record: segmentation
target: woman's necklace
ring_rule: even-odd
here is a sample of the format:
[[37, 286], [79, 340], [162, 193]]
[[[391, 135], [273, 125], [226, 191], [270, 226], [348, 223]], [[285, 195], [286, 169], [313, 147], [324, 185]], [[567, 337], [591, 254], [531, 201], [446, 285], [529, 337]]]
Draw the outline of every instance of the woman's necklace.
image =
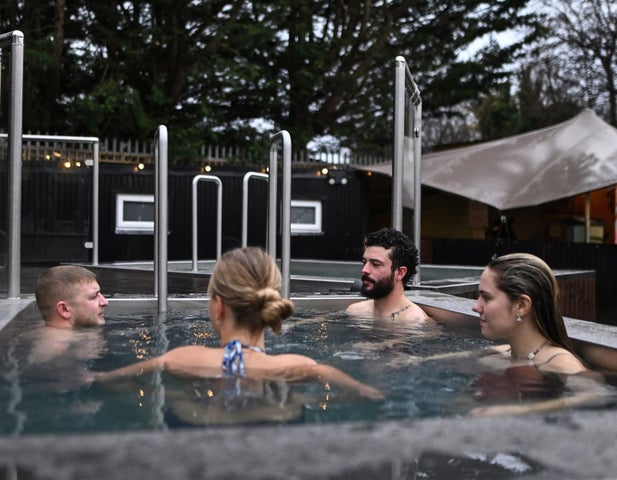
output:
[[400, 315], [403, 312], [412, 306], [412, 304], [409, 304], [404, 307], [390, 314], [391, 318], [393, 319]]
[[[532, 363], [536, 356], [549, 341], [545, 340], [538, 348], [528, 354], [526, 358], [528, 361]], [[514, 357], [512, 354], [512, 350], [511, 348], [506, 351], [507, 355], [512, 357], [512, 358], [517, 360], [521, 360], [521, 358]]]
[[527, 360], [529, 361], [533, 361], [535, 357], [540, 351], [548, 342], [548, 340], [545, 340], [537, 349], [527, 355]]

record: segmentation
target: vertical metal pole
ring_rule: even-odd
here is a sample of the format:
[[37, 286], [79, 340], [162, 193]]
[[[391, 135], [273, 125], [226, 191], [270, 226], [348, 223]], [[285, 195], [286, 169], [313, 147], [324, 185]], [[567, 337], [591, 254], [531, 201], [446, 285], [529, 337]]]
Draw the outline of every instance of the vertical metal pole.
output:
[[[168, 267], [167, 256], [168, 224], [168, 173], [167, 169], [168, 163], [168, 136], [166, 126], [160, 125], [155, 133], [154, 140], [155, 186], [155, 217], [154, 240], [155, 244], [154, 251], [154, 272], [155, 290], [157, 297], [157, 308], [158, 314], [155, 318], [155, 324], [157, 328], [156, 349], [156, 354], [160, 355], [166, 351], [169, 343], [165, 329], [165, 324], [167, 308], [167, 271]], [[163, 408], [165, 404], [165, 389], [162, 379], [162, 372], [158, 369], [154, 374], [153, 404], [152, 412], [155, 425], [163, 430], [167, 430], [167, 425], [164, 420]]]
[[23, 91], [23, 68], [24, 48], [23, 33], [19, 31], [14, 31], [9, 34], [0, 36], [0, 46], [5, 45], [5, 38], [10, 38], [11, 56], [11, 89], [9, 113], [8, 138], [9, 183], [8, 188], [8, 224], [7, 261], [7, 297], [11, 299], [20, 297], [21, 261], [21, 217], [22, 155]]
[[[163, 373], [159, 368], [153, 373], [152, 382], [153, 387], [151, 396], [152, 400], [151, 412], [153, 425], [159, 430], [164, 431], [168, 431], [168, 426], [165, 420], [165, 409], [166, 403], [165, 386], [163, 380]], [[160, 356], [168, 350], [169, 345], [169, 341], [166, 330], [166, 313], [160, 313], [155, 316], [153, 324], [155, 328], [155, 337], [154, 355]]]
[[269, 166], [269, 181], [268, 220], [267, 243], [267, 251], [273, 258], [277, 258], [276, 246], [277, 216], [277, 199], [278, 175], [277, 160], [278, 162], [277, 145], [273, 143], [274, 141], [274, 135], [271, 139]]
[[[397, 229], [402, 230], [402, 190], [405, 148], [404, 150], [405, 130], [405, 111], [408, 115], [407, 120], [408, 131], [407, 135], [413, 144], [414, 186], [413, 206], [414, 212], [414, 242], [419, 253], [421, 248], [421, 135], [422, 129], [421, 125], [422, 105], [420, 93], [415, 83], [405, 60], [402, 56], [397, 56], [395, 71], [395, 96], [394, 115], [395, 119], [394, 132], [394, 145], [392, 201], [392, 226]], [[418, 264], [417, 272], [413, 278], [413, 284], [420, 283], [421, 273], [421, 268]], [[409, 102], [406, 101], [406, 93], [408, 87]]]
[[192, 185], [192, 271], [197, 273], [198, 269], [198, 212], [197, 205], [198, 201], [197, 196], [197, 186], [199, 174], [193, 178]]
[[214, 180], [217, 184], [217, 226], [216, 249], [216, 260], [219, 260], [222, 254], [222, 212], [223, 192], [223, 188], [221, 180], [215, 176], [216, 180]]
[[99, 168], [100, 164], [99, 141], [97, 140], [93, 145], [93, 176], [92, 221], [92, 264], [95, 266], [99, 264], [99, 190], [100, 170]]
[[282, 277], [283, 277], [282, 295], [286, 298], [290, 298], [290, 260], [291, 214], [291, 171], [292, 149], [290, 134], [286, 131], [282, 131], [283, 145], [283, 186], [282, 195], [281, 244]]
[[[414, 173], [414, 243], [420, 255], [421, 249], [421, 160], [421, 145], [422, 127], [421, 123], [422, 109], [422, 104], [420, 103], [414, 107], [413, 114], [413, 143]], [[421, 281], [421, 260], [417, 266], [417, 271], [413, 278], [412, 283], [418, 285]]]
[[159, 176], [160, 174], [158, 166], [159, 160], [159, 152], [160, 148], [158, 134], [158, 130], [155, 132], [153, 153], [154, 171], [154, 246], [153, 270], [154, 278], [154, 294], [156, 297], [158, 290], [158, 275], [159, 263], [158, 259], [159, 245], [158, 218], [159, 218], [159, 204], [158, 200], [159, 196]]
[[156, 290], [158, 303], [158, 312], [162, 313], [167, 311], [167, 294], [168, 290], [167, 279], [168, 264], [167, 257], [168, 252], [167, 248], [168, 242], [168, 187], [167, 183], [168, 179], [168, 136], [166, 126], [160, 125], [157, 130], [155, 138], [156, 181], [155, 192], [155, 269]]
[[403, 57], [397, 56], [395, 62], [395, 81], [394, 104], [394, 151], [392, 169], [392, 227], [402, 231], [403, 208], [402, 203], [403, 167], [404, 156], [405, 116], [405, 84], [406, 64]]
[[281, 271], [283, 280], [282, 291], [282, 296], [286, 298], [290, 297], [290, 248], [291, 226], [291, 168], [292, 150], [290, 134], [287, 131], [283, 130], [271, 137], [271, 164], [273, 155], [276, 161], [276, 146], [275, 142], [281, 140], [283, 144], [283, 172], [282, 207], [281, 230]]

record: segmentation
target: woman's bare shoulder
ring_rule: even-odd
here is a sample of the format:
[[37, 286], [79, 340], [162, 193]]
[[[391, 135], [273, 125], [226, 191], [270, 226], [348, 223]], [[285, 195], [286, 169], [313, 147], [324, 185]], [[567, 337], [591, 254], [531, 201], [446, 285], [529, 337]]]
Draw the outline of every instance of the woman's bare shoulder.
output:
[[543, 371], [547, 371], [556, 373], [571, 374], [576, 374], [586, 371], [586, 367], [582, 363], [575, 355], [565, 349], [558, 347], [548, 348], [543, 359], [538, 365], [538, 368]]
[[174, 362], [191, 363], [202, 362], [208, 359], [221, 356], [220, 349], [194, 345], [189, 345], [187, 346], [178, 347], [169, 351], [162, 355], [162, 360], [166, 362]]
[[299, 354], [285, 353], [286, 354], [270, 355], [268, 356], [270, 361], [271, 366], [275, 368], [280, 368], [300, 366], [307, 366], [316, 365], [317, 363], [315, 360], [307, 356]]

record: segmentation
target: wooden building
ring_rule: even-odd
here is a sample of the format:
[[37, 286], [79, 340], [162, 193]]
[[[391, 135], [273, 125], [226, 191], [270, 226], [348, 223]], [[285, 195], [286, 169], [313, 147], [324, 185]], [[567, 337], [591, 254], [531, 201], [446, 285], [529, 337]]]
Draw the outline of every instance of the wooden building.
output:
[[[29, 263], [87, 262], [92, 259], [88, 243], [92, 241], [92, 168], [84, 165], [66, 167], [57, 163], [31, 161], [23, 164], [22, 223], [22, 262]], [[368, 175], [341, 169], [326, 175], [321, 170], [322, 166], [293, 168], [291, 193], [292, 199], [292, 229], [291, 252], [293, 258], [357, 260], [361, 257], [363, 239], [369, 228], [370, 205]], [[99, 262], [152, 260], [154, 255], [153, 216], [154, 170], [152, 164], [140, 169], [133, 164], [101, 163], [100, 168], [99, 193]], [[190, 260], [192, 255], [192, 181], [195, 176], [204, 173], [197, 167], [169, 167], [168, 187], [169, 197], [169, 224], [168, 255], [170, 260]], [[218, 166], [207, 174], [220, 178], [222, 186], [222, 243], [223, 251], [242, 243], [243, 178], [250, 168]], [[213, 183], [199, 182], [197, 190], [198, 235], [198, 259], [214, 259], [216, 255], [217, 186]], [[251, 180], [248, 191], [248, 244], [265, 246], [268, 202], [268, 185], [266, 181]], [[128, 213], [128, 207], [141, 208], [143, 212]], [[123, 217], [137, 214], [135, 219]]]

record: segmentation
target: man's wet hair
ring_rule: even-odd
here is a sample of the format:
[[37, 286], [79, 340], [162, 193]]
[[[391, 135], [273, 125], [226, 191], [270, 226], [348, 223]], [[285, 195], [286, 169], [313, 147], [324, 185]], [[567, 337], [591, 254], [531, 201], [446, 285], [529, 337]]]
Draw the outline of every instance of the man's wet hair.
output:
[[365, 241], [365, 247], [376, 246], [380, 246], [386, 249], [390, 250], [389, 255], [392, 262], [392, 271], [402, 266], [407, 267], [407, 272], [403, 280], [404, 285], [408, 282], [411, 277], [417, 273], [417, 267], [419, 263], [419, 252], [411, 240], [403, 233], [393, 228], [386, 227], [374, 232], [368, 234]]

